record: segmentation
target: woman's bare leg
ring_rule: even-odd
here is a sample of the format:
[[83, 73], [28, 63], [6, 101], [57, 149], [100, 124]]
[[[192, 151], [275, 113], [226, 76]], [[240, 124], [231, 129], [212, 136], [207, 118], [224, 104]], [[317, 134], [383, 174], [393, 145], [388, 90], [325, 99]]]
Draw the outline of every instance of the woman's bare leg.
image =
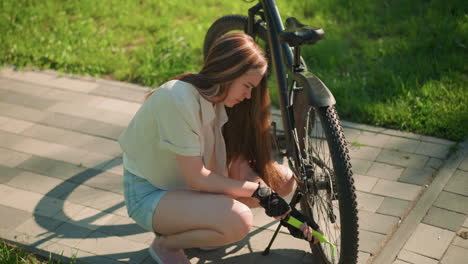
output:
[[175, 250], [183, 248], [206, 247], [220, 246], [239, 241], [247, 235], [252, 227], [253, 219], [252, 213], [248, 207], [240, 202], [222, 195], [212, 194], [193, 191], [181, 191], [169, 191], [161, 200], [153, 217], [153, 227], [155, 231], [164, 235], [160, 240], [161, 247], [170, 250]]

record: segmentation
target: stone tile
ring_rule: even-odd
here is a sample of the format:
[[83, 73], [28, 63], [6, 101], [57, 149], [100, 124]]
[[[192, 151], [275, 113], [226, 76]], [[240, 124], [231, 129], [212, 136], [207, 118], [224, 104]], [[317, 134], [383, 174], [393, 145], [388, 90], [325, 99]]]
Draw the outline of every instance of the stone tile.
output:
[[116, 175], [123, 176], [123, 160], [122, 156], [118, 156], [107, 162], [95, 167], [95, 169], [96, 169], [104, 171], [115, 174]]
[[468, 157], [465, 157], [465, 158], [461, 164], [459, 165], [459, 169], [461, 170], [468, 171]]
[[30, 127], [34, 125], [34, 123], [13, 118], [6, 117], [4, 116], [0, 116], [0, 130], [1, 130], [12, 133], [19, 133]]
[[420, 155], [407, 153], [383, 149], [375, 160], [380, 162], [399, 166], [404, 167], [419, 168], [423, 168], [429, 159], [427, 156]]
[[0, 98], [0, 101], [10, 104], [17, 105], [38, 109], [40, 110], [44, 110], [57, 103], [58, 103], [58, 100], [52, 100], [43, 98], [38, 96], [34, 96], [29, 94], [23, 93], [19, 93], [14, 91], [10, 91], [5, 95]]
[[27, 94], [35, 96], [40, 96], [53, 89], [47, 87], [35, 84], [33, 89], [31, 89], [31, 84], [27, 82], [8, 79], [4, 79], [0, 78], [0, 90], [5, 92], [12, 91], [20, 93]]
[[421, 141], [413, 139], [398, 137], [391, 137], [386, 143], [383, 147], [387, 149], [401, 152], [414, 153], [415, 153], [418, 147], [421, 143]]
[[112, 217], [109, 222], [104, 226], [100, 226], [97, 231], [103, 233], [113, 236], [118, 236], [122, 238], [147, 245], [150, 245], [155, 237], [154, 233], [146, 231], [141, 227], [136, 224], [133, 219], [116, 215], [112, 215]]
[[30, 219], [32, 219], [33, 215], [29, 212], [13, 208], [8, 206], [2, 205], [0, 205], [0, 213], [1, 217], [0, 228], [0, 234], [3, 234], [4, 231], [9, 230], [15, 229], [18, 226]]
[[[93, 253], [100, 255], [107, 255], [108, 257], [124, 255], [127, 255], [127, 257], [119, 257], [119, 261], [120, 260], [125, 260], [120, 258], [128, 258], [131, 252], [138, 251], [146, 251], [148, 246], [148, 245], [143, 244], [135, 242], [115, 236], [110, 236], [96, 231], [91, 233], [89, 237], [81, 240], [80, 241], [76, 248], [85, 251]], [[134, 263], [138, 263], [144, 260], [147, 256], [142, 254], [141, 258], [137, 262], [134, 258]]]
[[20, 133], [21, 135], [54, 143], [59, 143], [63, 145], [68, 145], [63, 143], [66, 143], [59, 140], [63, 135], [67, 133], [67, 131], [63, 129], [45, 125], [38, 124], [34, 124], [36, 125], [32, 126]]
[[443, 160], [436, 158], [432, 157], [428, 162], [426, 166], [426, 167], [431, 168], [436, 170], [440, 168], [443, 164]]
[[351, 160], [352, 168], [353, 172], [358, 174], [365, 175], [366, 175], [368, 170], [371, 166], [373, 162], [371, 161], [361, 159], [353, 158]]
[[372, 191], [372, 193], [385, 196], [411, 201], [415, 199], [418, 195], [421, 190], [421, 187], [415, 185], [403, 183], [396, 182], [380, 179], [375, 186]]
[[468, 171], [456, 170], [452, 177], [450, 179], [446, 186], [444, 188], [445, 191], [447, 191], [466, 196], [468, 196]]
[[448, 192], [442, 191], [433, 205], [434, 206], [461, 213], [466, 214], [468, 214], [468, 197]]
[[399, 137], [413, 139], [417, 140], [421, 138], [421, 135], [408, 132], [400, 131], [401, 130], [385, 129], [380, 133], [384, 134]]
[[[250, 243], [251, 248], [258, 250], [262, 250], [266, 248], [272, 237], [274, 233], [274, 231], [267, 229], [255, 229], [246, 236], [240, 243]], [[271, 248], [272, 249], [293, 249], [310, 252], [310, 248], [308, 243], [304, 243], [304, 241], [295, 238], [290, 235], [280, 232], [277, 236]], [[288, 231], [285, 229], [286, 233]]]
[[24, 138], [15, 134], [10, 133], [2, 131], [0, 131], [0, 146], [2, 149], [4, 148], [8, 149], [13, 150], [14, 146], [22, 141]]
[[396, 226], [399, 220], [399, 218], [391, 216], [368, 212], [366, 211], [360, 210], [358, 214], [359, 220], [359, 229], [369, 231], [386, 235], [390, 233]]
[[82, 240], [87, 238], [93, 231], [89, 229], [76, 225], [66, 222], [59, 226], [58, 228], [54, 230], [55, 236], [49, 240], [52, 242], [59, 243], [67, 246], [75, 248]]
[[403, 250], [400, 251], [397, 258], [401, 260], [408, 262], [406, 263], [423, 264], [438, 264], [438, 260], [421, 255], [417, 254], [413, 252], [409, 251], [403, 249]]
[[455, 143], [455, 142], [444, 139], [433, 137], [421, 135], [421, 138], [419, 138], [423, 141], [435, 143], [440, 144], [451, 145]]
[[4, 70], [0, 71], [0, 76], [6, 78], [18, 81], [26, 82], [31, 83], [46, 83], [52, 78], [51, 76], [36, 72], [30, 71], [18, 71], [11, 69], [2, 69]]
[[128, 124], [124, 126], [121, 126], [104, 122], [100, 122], [95, 120], [87, 120], [79, 125], [76, 129], [80, 131], [99, 136], [102, 136], [108, 138], [115, 139], [115, 141]]
[[405, 200], [398, 199], [390, 197], [385, 197], [383, 201], [380, 206], [376, 212], [382, 214], [395, 216], [401, 218], [405, 214], [408, 209], [410, 202]]
[[96, 105], [96, 107], [115, 112], [119, 112], [121, 113], [133, 115], [138, 111], [142, 104], [120, 100], [108, 98], [106, 98]]
[[425, 142], [421, 142], [421, 143], [418, 147], [415, 153], [418, 154], [425, 155], [442, 159], [445, 159], [449, 149], [450, 145], [439, 144], [435, 143]]
[[361, 130], [365, 130], [362, 132], [369, 131], [377, 133], [384, 132], [382, 131], [386, 130], [385, 128], [373, 126], [357, 123], [352, 122], [343, 120], [341, 122], [343, 126], [343, 127], [347, 127]]
[[361, 133], [361, 131], [360, 130], [346, 127], [343, 127], [344, 132], [346, 140], [348, 143], [348, 145], [350, 145], [357, 140], [357, 139]]
[[77, 175], [86, 170], [86, 168], [80, 167], [74, 164], [69, 163], [57, 160], [45, 158], [44, 157], [32, 156], [31, 158], [18, 165], [18, 169], [19, 168], [37, 173], [48, 176], [65, 180], [72, 178]]
[[62, 223], [62, 222], [53, 219], [48, 217], [36, 216], [35, 217], [26, 221], [20, 225], [15, 228], [15, 231], [27, 235], [23, 238], [25, 238], [24, 244], [30, 245], [34, 243], [37, 244], [41, 244], [45, 242], [49, 241], [56, 236], [54, 232]]
[[5, 116], [25, 121], [29, 121], [36, 122], [42, 120], [48, 114], [47, 112], [36, 109], [18, 105], [11, 104], [0, 102], [0, 113], [4, 116]]
[[253, 208], [252, 211], [254, 218], [253, 226], [264, 229], [275, 230], [276, 230], [277, 226], [278, 226], [279, 220], [273, 219], [275, 218], [270, 217], [265, 214], [265, 210], [262, 208]]
[[434, 226], [450, 230], [455, 232], [459, 230], [460, 226], [462, 225], [466, 215], [459, 213], [455, 212], [443, 209], [444, 208], [431, 207], [427, 214], [422, 221], [423, 223]]
[[401, 175], [404, 169], [403, 167], [376, 162], [375, 161], [369, 169], [367, 173], [368, 176], [373, 176], [375, 177], [394, 181], [398, 179]]
[[18, 174], [6, 184], [8, 185], [17, 188], [45, 195], [52, 197], [61, 199], [67, 194], [71, 192], [77, 185], [69, 182], [65, 182], [61, 180], [54, 178], [45, 176], [30, 172], [24, 171]]
[[26, 160], [27, 160], [32, 157], [32, 155], [3, 148], [0, 148], [0, 165], [1, 165], [12, 168], [17, 166]]
[[467, 258], [468, 254], [468, 249], [455, 246], [451, 245], [448, 249], [446, 253], [442, 259], [440, 263], [443, 264], [462, 264], [466, 263]]
[[364, 210], [370, 212], [374, 212], [379, 208], [382, 203], [384, 199], [384, 197], [371, 194], [358, 191], [356, 191], [358, 210]]
[[[88, 121], [87, 119], [77, 117], [60, 113], [47, 113], [40, 121], [42, 124], [65, 129], [82, 131], [78, 129], [82, 124]], [[88, 131], [84, 131], [82, 132], [86, 132]]]
[[117, 86], [114, 84], [111, 85], [102, 83], [96, 88], [89, 92], [91, 94], [99, 95], [109, 97], [130, 101], [142, 103], [144, 99], [144, 97], [148, 91], [148, 89], [146, 88], [142, 88], [141, 91], [135, 91], [134, 89], [130, 89], [123, 87]]
[[2, 165], [0, 165], [0, 184], [3, 184], [8, 182], [21, 172], [20, 170], [14, 168], [6, 167]]
[[98, 86], [96, 83], [78, 80], [74, 80], [69, 78], [64, 78], [52, 77], [44, 83], [40, 82], [37, 82], [40, 84], [57, 88], [73, 91], [78, 92], [87, 93], [93, 90]]
[[382, 149], [374, 147], [366, 146], [351, 146], [353, 145], [349, 146], [349, 154], [352, 159], [356, 158], [365, 160], [374, 161]]
[[396, 260], [391, 264], [410, 264], [407, 262], [403, 261], [396, 259], [398, 260]]
[[[55, 254], [54, 259], [58, 261], [58, 263], [73, 263], [70, 259], [75, 259], [79, 264], [82, 260], [84, 261], [90, 259], [94, 259], [92, 258], [96, 256], [94, 254], [76, 249], [64, 244], [48, 241], [38, 246], [38, 248], [46, 251]], [[90, 262], [93, 263], [103, 263], [101, 262]], [[89, 263], [88, 261], [84, 263]]]
[[463, 222], [463, 227], [468, 228], [468, 217], [466, 217], [464, 223]]
[[452, 243], [453, 245], [465, 248], [466, 249], [468, 249], [468, 239], [465, 239], [461, 237], [459, 232], [468, 232], [468, 228], [463, 228], [462, 226], [457, 232], [457, 234], [455, 238]]
[[82, 185], [77, 187], [74, 192], [69, 195], [68, 199], [69, 201], [90, 207], [95, 209], [102, 210], [109, 212], [116, 206], [121, 207], [124, 203], [123, 196], [121, 195], [106, 191], [104, 191], [93, 188], [86, 186]]
[[354, 184], [356, 189], [357, 190], [365, 192], [370, 192], [375, 185], [378, 179], [374, 177], [365, 176], [357, 174], [354, 174], [353, 176], [354, 180]]
[[390, 140], [391, 136], [385, 135], [380, 133], [376, 133], [363, 131], [359, 137], [358, 136], [357, 141], [366, 145], [380, 148], [386, 145], [389, 140]]
[[359, 230], [359, 249], [364, 252], [371, 253], [373, 256], [378, 251], [384, 241], [386, 236], [384, 235], [368, 231], [363, 230]]
[[56, 214], [60, 210], [57, 206], [60, 202], [60, 200], [51, 197], [47, 197], [36, 193], [27, 191], [4, 185], [0, 185], [0, 204], [32, 213], [38, 215], [50, 217]]
[[403, 172], [401, 176], [398, 180], [400, 182], [422, 186], [423, 185], [429, 184], [432, 180], [435, 173], [435, 170], [427, 167], [423, 168], [406, 168]]
[[405, 250], [411, 251], [421, 255], [436, 259], [441, 259], [445, 251], [450, 244], [453, 238], [455, 233], [450, 231], [424, 224], [420, 223], [414, 232], [404, 246]]
[[371, 256], [369, 253], [359, 251], [358, 254], [358, 264], [363, 264], [367, 263]]
[[122, 176], [111, 173], [99, 171], [96, 175], [88, 179], [85, 183], [86, 185], [104, 190], [107, 190], [116, 193], [123, 194]]

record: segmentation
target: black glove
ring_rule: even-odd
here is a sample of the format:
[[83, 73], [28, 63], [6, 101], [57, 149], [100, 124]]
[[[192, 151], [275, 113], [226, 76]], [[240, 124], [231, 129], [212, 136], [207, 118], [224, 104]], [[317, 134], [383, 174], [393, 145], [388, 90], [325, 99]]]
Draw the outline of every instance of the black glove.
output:
[[[296, 209], [292, 207], [292, 212], [288, 215], [291, 216], [297, 219], [302, 222], [306, 222], [308, 226], [312, 228], [313, 230], [317, 230], [320, 228], [319, 227], [315, 221], [311, 219], [309, 219], [302, 214]], [[288, 218], [287, 216], [285, 219], [281, 221], [281, 224], [286, 227], [287, 227], [291, 235], [295, 237], [300, 239], [304, 239], [308, 241], [301, 230], [291, 225], [286, 222]]]
[[281, 216], [287, 212], [290, 208], [287, 202], [276, 193], [274, 192], [267, 186], [260, 181], [259, 186], [252, 196], [253, 197], [258, 199], [262, 207], [265, 208], [265, 212], [268, 216], [273, 217]]

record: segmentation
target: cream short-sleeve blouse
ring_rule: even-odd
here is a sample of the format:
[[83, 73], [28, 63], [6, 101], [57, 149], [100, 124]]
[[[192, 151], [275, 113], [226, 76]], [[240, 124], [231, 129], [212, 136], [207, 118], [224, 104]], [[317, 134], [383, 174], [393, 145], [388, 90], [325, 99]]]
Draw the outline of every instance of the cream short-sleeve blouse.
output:
[[223, 103], [213, 104], [202, 97], [193, 85], [179, 80], [172, 80], [162, 85], [144, 102], [131, 121], [128, 127], [123, 131], [118, 140], [123, 151], [123, 159], [124, 167], [131, 172], [146, 179], [156, 187], [167, 190], [182, 189], [189, 189], [181, 175], [179, 165], [176, 159], [176, 154], [186, 156], [201, 156], [206, 167], [209, 167], [210, 161], [214, 166], [214, 170], [217, 174], [227, 176], [225, 143], [222, 134], [221, 129], [228, 119]]

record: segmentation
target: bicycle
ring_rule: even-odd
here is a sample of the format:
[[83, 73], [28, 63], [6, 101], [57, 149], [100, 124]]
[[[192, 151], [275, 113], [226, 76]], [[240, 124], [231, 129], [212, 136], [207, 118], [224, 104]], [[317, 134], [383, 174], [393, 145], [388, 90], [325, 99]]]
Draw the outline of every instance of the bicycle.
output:
[[[320, 243], [316, 244], [310, 243], [314, 263], [328, 263], [351, 264], [357, 262], [358, 246], [358, 222], [356, 197], [350, 161], [342, 127], [335, 106], [336, 101], [326, 85], [317, 77], [308, 71], [307, 66], [301, 55], [301, 46], [314, 44], [324, 37], [323, 29], [314, 29], [301, 23], [294, 17], [286, 19], [286, 27], [283, 25], [279, 11], [274, 0], [259, 0], [257, 4], [248, 10], [248, 16], [240, 15], [229, 15], [220, 18], [213, 23], [207, 32], [204, 43], [204, 53], [205, 57], [214, 40], [224, 34], [234, 31], [242, 31], [252, 36], [264, 49], [270, 63], [269, 71], [273, 70], [279, 96], [279, 103], [283, 126], [286, 151], [280, 154], [287, 157], [288, 163], [295, 175], [298, 186], [290, 203], [291, 207], [295, 207], [299, 203], [302, 214], [316, 222], [324, 233], [337, 248], [337, 254], [333, 254], [332, 250]], [[281, 227], [281, 223], [277, 228], [268, 246], [262, 254], [267, 255]], [[276, 124], [272, 123], [274, 142], [279, 143], [276, 133]]]

